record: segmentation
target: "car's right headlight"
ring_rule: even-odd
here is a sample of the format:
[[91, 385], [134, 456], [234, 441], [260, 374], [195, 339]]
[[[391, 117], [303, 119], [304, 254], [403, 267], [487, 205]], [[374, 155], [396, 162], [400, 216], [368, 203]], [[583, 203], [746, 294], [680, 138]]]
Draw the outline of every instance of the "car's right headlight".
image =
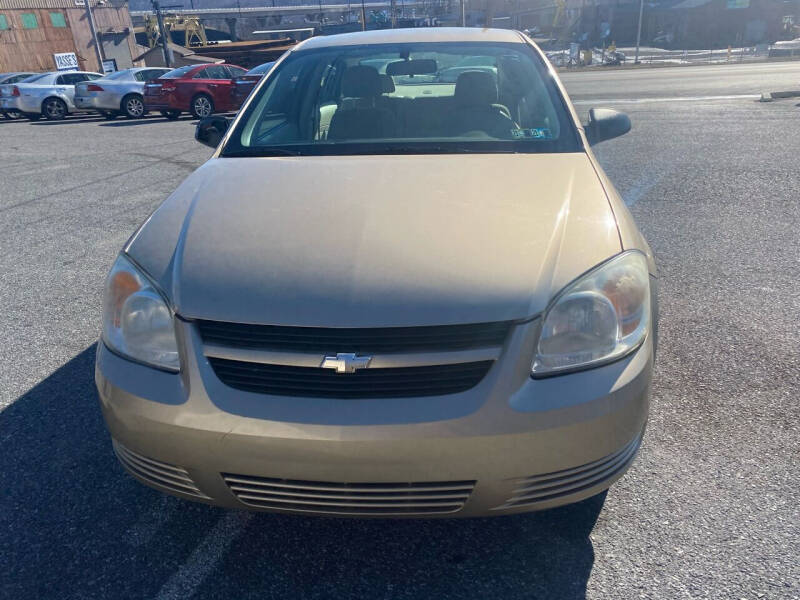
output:
[[151, 280], [129, 260], [122, 253], [116, 261], [106, 281], [105, 292], [102, 339], [111, 350], [123, 356], [148, 365], [171, 371], [178, 371], [180, 365], [172, 311]]
[[600, 265], [566, 287], [553, 301], [544, 314], [532, 371], [535, 378], [599, 366], [618, 359], [633, 351], [642, 343], [649, 331], [651, 318], [649, 275], [646, 256], [638, 251], [627, 251]]

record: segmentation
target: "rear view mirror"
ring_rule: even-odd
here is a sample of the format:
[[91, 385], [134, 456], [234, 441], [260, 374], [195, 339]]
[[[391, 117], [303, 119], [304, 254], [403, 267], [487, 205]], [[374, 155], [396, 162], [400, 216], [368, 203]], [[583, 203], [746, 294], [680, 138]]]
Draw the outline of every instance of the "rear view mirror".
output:
[[615, 110], [602, 108], [594, 108], [589, 111], [589, 121], [585, 128], [586, 135], [590, 145], [594, 145], [598, 143], [618, 137], [630, 131], [631, 127], [631, 123], [629, 117], [625, 114]]
[[216, 148], [224, 136], [230, 123], [229, 118], [218, 116], [211, 116], [202, 119], [197, 123], [195, 134], [195, 139], [199, 142], [212, 148]]
[[403, 60], [389, 63], [386, 68], [386, 74], [392, 76], [412, 76], [417, 75], [432, 74], [436, 73], [438, 69], [436, 61], [432, 59], [419, 59], [417, 60]]

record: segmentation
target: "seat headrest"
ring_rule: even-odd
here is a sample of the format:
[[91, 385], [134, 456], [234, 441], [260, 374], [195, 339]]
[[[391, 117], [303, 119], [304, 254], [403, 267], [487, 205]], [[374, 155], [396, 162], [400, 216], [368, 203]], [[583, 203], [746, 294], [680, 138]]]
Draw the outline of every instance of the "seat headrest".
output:
[[457, 79], [454, 95], [456, 104], [463, 107], [468, 106], [487, 106], [498, 102], [498, 90], [495, 78], [492, 73], [485, 71], [479, 71], [466, 71], [460, 74]]
[[378, 96], [382, 93], [382, 84], [380, 76], [374, 67], [358, 65], [347, 68], [342, 79], [342, 96], [352, 98], [370, 98]]
[[380, 74], [380, 78], [382, 85], [382, 93], [387, 94], [393, 93], [396, 89], [393, 79], [390, 75], [384, 74]]

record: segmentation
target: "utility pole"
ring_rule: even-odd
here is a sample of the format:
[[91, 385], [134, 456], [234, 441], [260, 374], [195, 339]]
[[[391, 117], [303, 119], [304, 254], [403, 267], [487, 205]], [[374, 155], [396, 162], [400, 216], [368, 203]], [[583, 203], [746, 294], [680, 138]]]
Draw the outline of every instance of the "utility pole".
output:
[[165, 66], [171, 68], [173, 65], [171, 50], [168, 46], [168, 34], [164, 23], [163, 16], [158, 0], [151, 0], [158, 21], [160, 40], [164, 56]]
[[461, 27], [466, 27], [466, 0], [460, 0], [461, 18]]
[[365, 4], [365, 0], [361, 0], [361, 17], [362, 31], [366, 31], [366, 15]]
[[639, 55], [641, 36], [643, 16], [644, 0], [640, 0], [640, 10], [638, 24], [637, 38], [634, 64], [639, 64]]
[[103, 72], [103, 67], [104, 55], [101, 47], [99, 41], [91, 7], [91, 0], [85, 0], [85, 6], [87, 18], [91, 33], [93, 38], [95, 51], [98, 64], [98, 71]]

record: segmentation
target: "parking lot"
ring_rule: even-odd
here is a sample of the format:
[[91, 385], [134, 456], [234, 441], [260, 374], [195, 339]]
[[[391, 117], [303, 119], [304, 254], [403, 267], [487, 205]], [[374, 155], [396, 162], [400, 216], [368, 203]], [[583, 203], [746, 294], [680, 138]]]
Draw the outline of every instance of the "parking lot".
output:
[[493, 519], [420, 521], [344, 520], [230, 512], [168, 497], [138, 484], [117, 465], [98, 407], [93, 378], [94, 345], [100, 328], [102, 282], [116, 254], [140, 222], [212, 151], [193, 140], [193, 119], [106, 120], [91, 115], [54, 122], [0, 121], [0, 475], [0, 597], [7, 598], [721, 598], [800, 598], [800, 513], [796, 496], [800, 474], [800, 328], [800, 235], [800, 107], [796, 99], [770, 103], [754, 101], [764, 85], [789, 87], [800, 80], [800, 69], [752, 70], [747, 65], [733, 75], [716, 73], [687, 84], [686, 69], [658, 69], [661, 78], [638, 80], [628, 73], [592, 84], [595, 72], [564, 77], [583, 114], [596, 99], [630, 114], [634, 127], [630, 134], [597, 147], [597, 154], [657, 255], [660, 280], [660, 342], [648, 430], [641, 453], [628, 474], [603, 497], [553, 511]]

